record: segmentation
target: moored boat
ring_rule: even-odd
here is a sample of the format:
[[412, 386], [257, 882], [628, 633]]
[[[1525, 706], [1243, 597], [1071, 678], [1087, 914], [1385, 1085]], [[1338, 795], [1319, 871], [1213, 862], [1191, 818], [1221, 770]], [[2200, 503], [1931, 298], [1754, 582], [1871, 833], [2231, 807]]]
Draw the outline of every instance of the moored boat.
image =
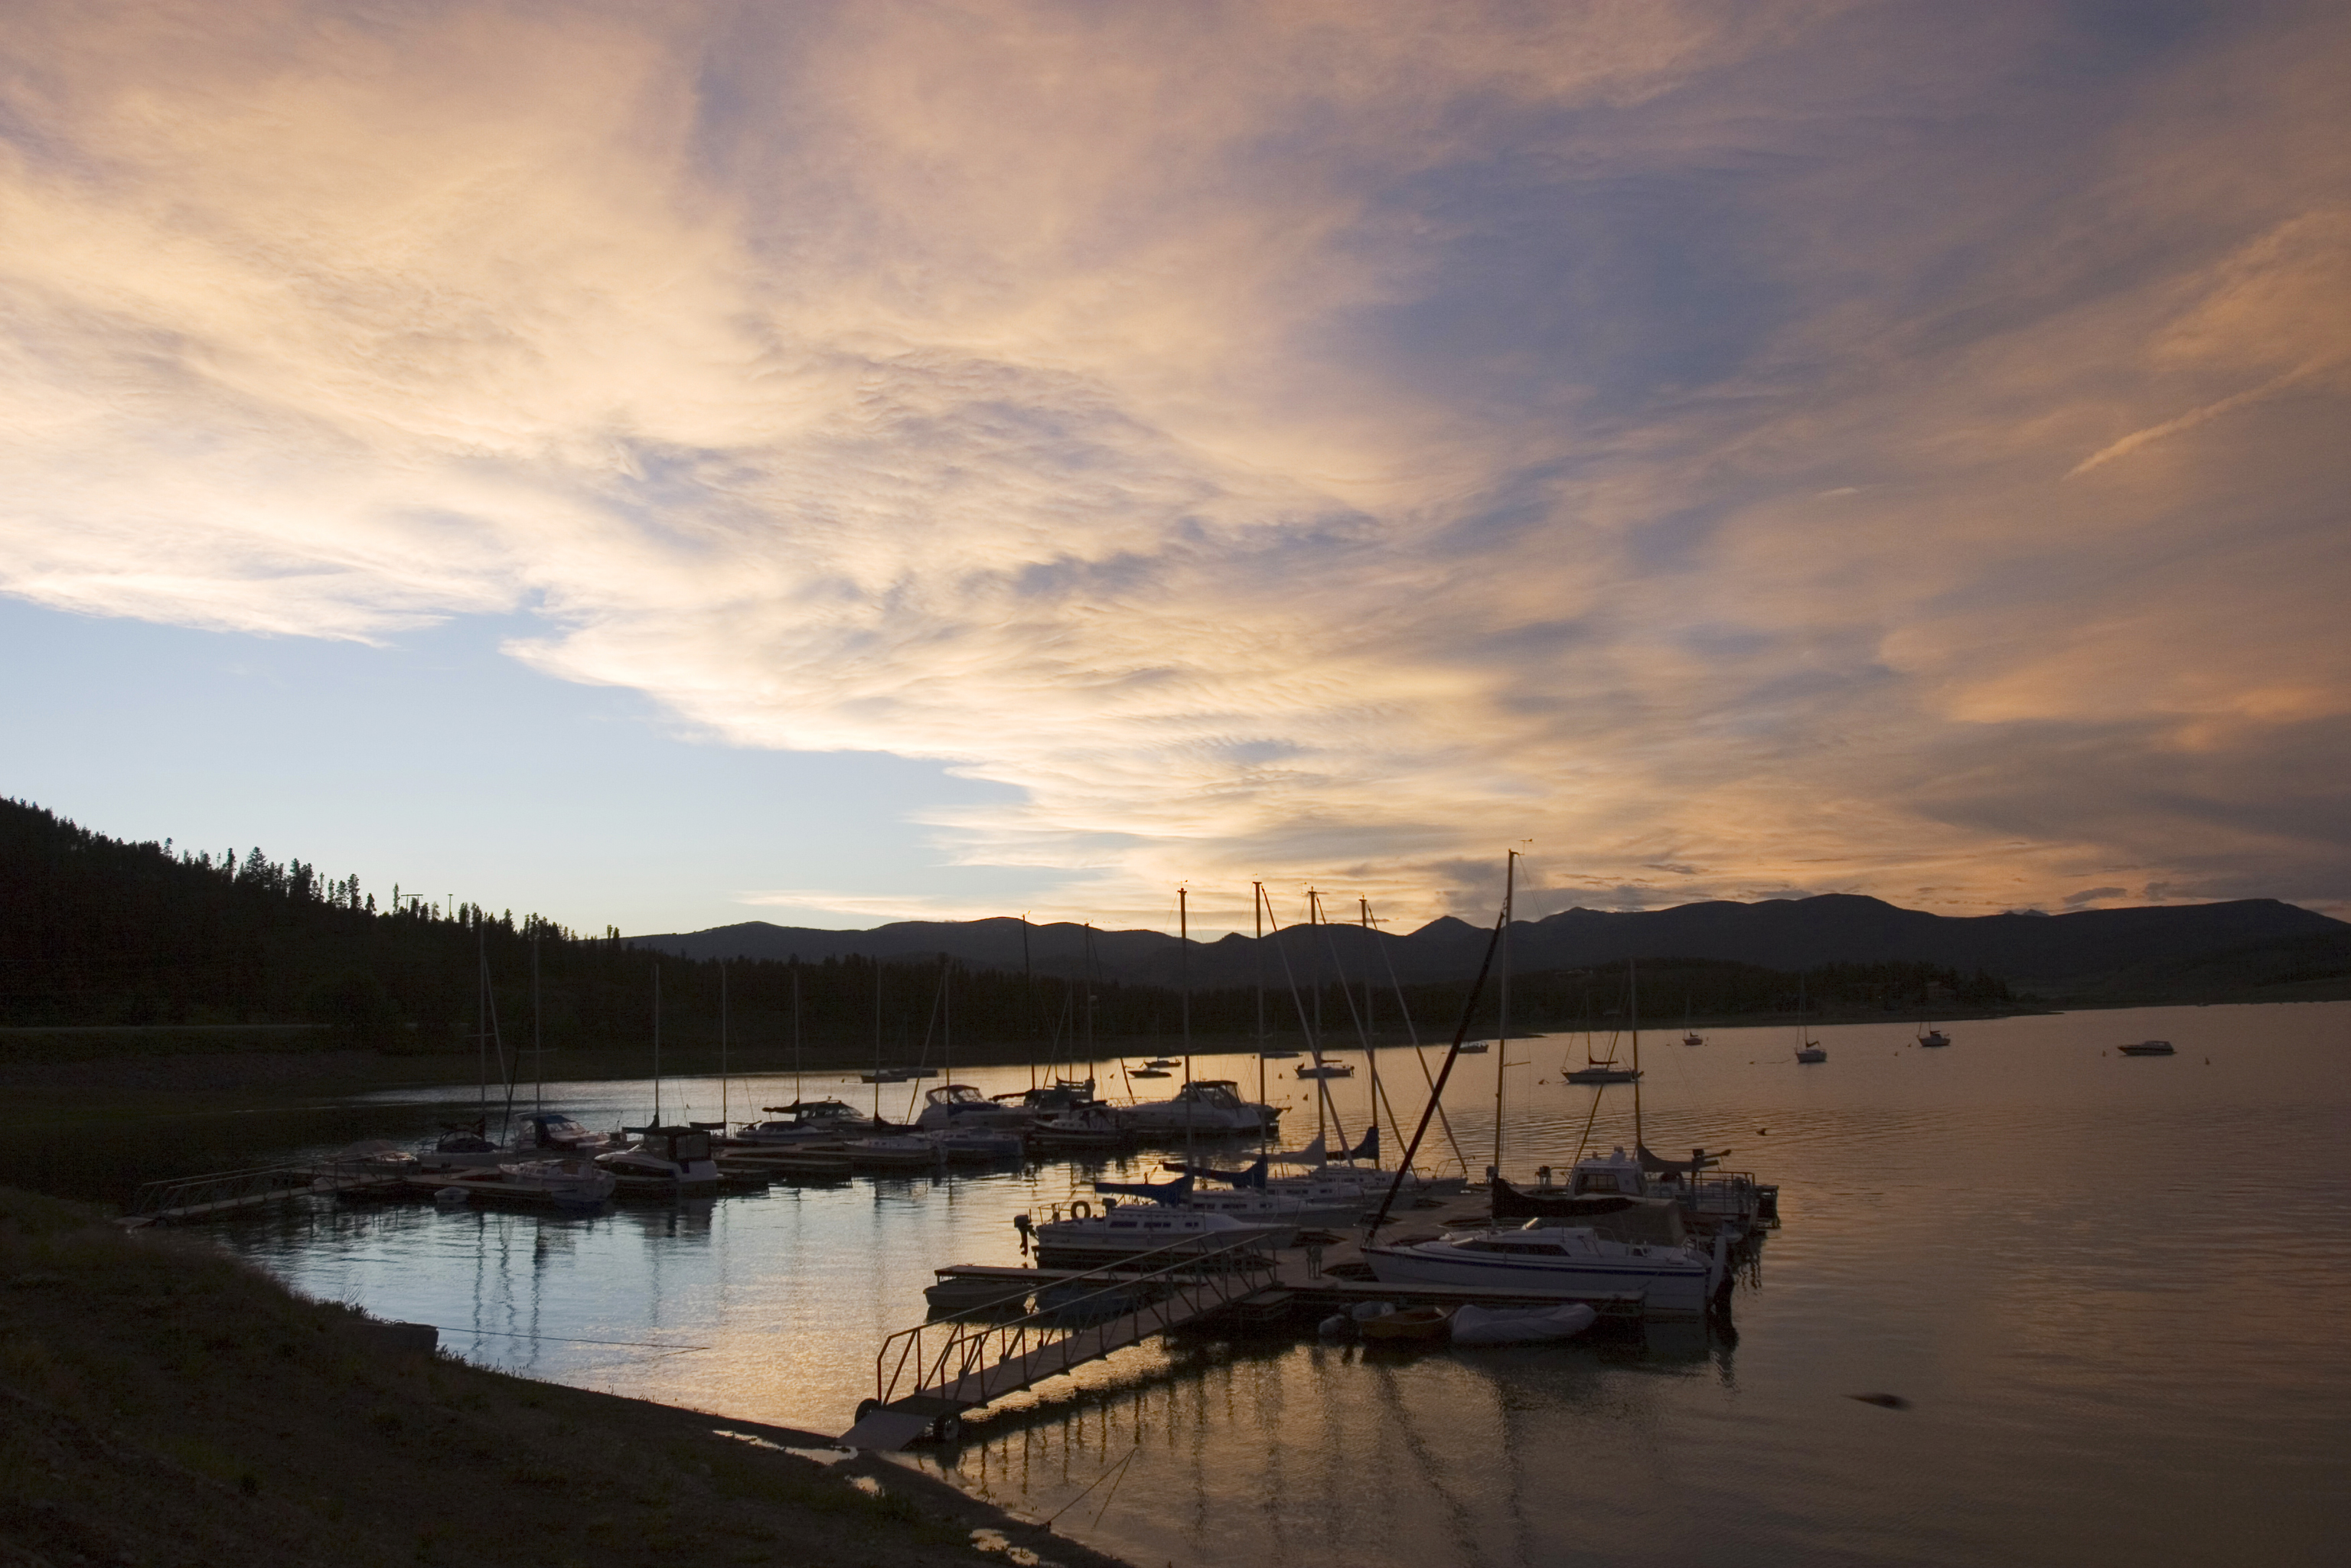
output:
[[637, 1144], [595, 1156], [594, 1164], [615, 1176], [619, 1196], [695, 1196], [717, 1192], [723, 1178], [716, 1161], [711, 1133], [705, 1128], [665, 1125], [622, 1130], [638, 1137]]
[[1452, 1343], [1467, 1346], [1499, 1345], [1549, 1342], [1572, 1338], [1588, 1329], [1598, 1316], [1594, 1309], [1583, 1303], [1571, 1303], [1557, 1307], [1527, 1309], [1492, 1308], [1466, 1305], [1455, 1310], [1450, 1326]]
[[1184, 1085], [1170, 1100], [1143, 1103], [1122, 1109], [1121, 1116], [1129, 1127], [1142, 1134], [1195, 1133], [1257, 1133], [1270, 1130], [1280, 1113], [1277, 1107], [1243, 1102], [1231, 1080], [1196, 1080]]
[[1024, 1107], [998, 1103], [970, 1084], [950, 1083], [926, 1092], [925, 1106], [914, 1124], [923, 1131], [933, 1132], [968, 1128], [1018, 1130], [1028, 1125], [1032, 1116]]
[[2170, 1041], [2158, 1040], [2150, 1040], [2132, 1044], [2125, 1044], [2116, 1048], [2119, 1053], [2127, 1056], [2169, 1056], [2175, 1054], [2175, 1049]]
[[1358, 1333], [1367, 1341], [1394, 1343], [1433, 1342], [1447, 1339], [1452, 1314], [1448, 1309], [1435, 1307], [1408, 1307], [1362, 1320], [1357, 1324]]
[[1589, 1227], [1549, 1226], [1538, 1218], [1520, 1228], [1458, 1231], [1423, 1240], [1363, 1247], [1364, 1258], [1382, 1284], [1461, 1286], [1498, 1290], [1523, 1295], [1575, 1298], [1622, 1294], [1637, 1295], [1648, 1312], [1701, 1315], [1727, 1274], [1726, 1240], [1719, 1235], [1711, 1260], [1688, 1249], [1604, 1240]]
[[586, 1157], [514, 1162], [451, 1173], [440, 1179], [445, 1186], [464, 1187], [473, 1201], [593, 1210], [613, 1197], [619, 1186], [619, 1176]]
[[1031, 1226], [1039, 1263], [1045, 1267], [1092, 1267], [1171, 1249], [1201, 1252], [1277, 1248], [1289, 1245], [1295, 1236], [1295, 1226], [1249, 1223], [1225, 1215], [1172, 1208], [1157, 1204], [1117, 1204], [1113, 1199], [1099, 1215], [1088, 1209], [1087, 1213]]
[[1092, 1104], [1071, 1109], [1031, 1127], [1027, 1135], [1031, 1145], [1041, 1150], [1118, 1150], [1131, 1148], [1137, 1141], [1135, 1132], [1126, 1126], [1115, 1110], [1106, 1105]]

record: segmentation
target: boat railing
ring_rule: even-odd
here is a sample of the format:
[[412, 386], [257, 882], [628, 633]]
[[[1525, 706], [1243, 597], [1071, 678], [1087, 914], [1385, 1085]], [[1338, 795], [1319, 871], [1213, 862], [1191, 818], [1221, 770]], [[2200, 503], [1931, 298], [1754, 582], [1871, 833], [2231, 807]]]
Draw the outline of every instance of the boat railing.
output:
[[1760, 1182], [1752, 1173], [1723, 1171], [1718, 1168], [1708, 1170], [1703, 1176], [1684, 1185], [1682, 1201], [1691, 1212], [1758, 1220], [1769, 1226], [1777, 1226], [1777, 1185]]
[[990, 1324], [952, 1320], [925, 1322], [888, 1336], [876, 1358], [876, 1402], [886, 1407], [904, 1394], [954, 1387], [957, 1404], [975, 1406], [1106, 1354], [1102, 1335], [1084, 1336], [1122, 1317], [1136, 1320], [1117, 1343], [1127, 1343], [1183, 1325], [1276, 1284], [1278, 1268], [1257, 1237], [1210, 1246], [1188, 1239], [1122, 1261], [1041, 1281], [1055, 1293], [1054, 1305]]

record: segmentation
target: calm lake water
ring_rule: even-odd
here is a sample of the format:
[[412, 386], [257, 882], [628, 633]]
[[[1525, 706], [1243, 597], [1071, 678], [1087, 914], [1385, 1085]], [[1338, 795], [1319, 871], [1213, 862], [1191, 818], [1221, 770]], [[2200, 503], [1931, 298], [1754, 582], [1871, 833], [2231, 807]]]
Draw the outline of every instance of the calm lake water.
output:
[[[1783, 1225], [1734, 1298], [1731, 1328], [1544, 1347], [1383, 1356], [1308, 1343], [1197, 1340], [1139, 1347], [971, 1417], [961, 1447], [911, 1458], [1022, 1514], [1063, 1513], [1056, 1528], [1143, 1563], [1366, 1565], [2297, 1563], [2351, 1559], [2351, 1003], [2095, 1012], [1961, 1024], [1949, 1051], [1920, 1051], [1896, 1024], [1821, 1029], [1827, 1064], [1796, 1067], [1789, 1030], [1720, 1030], [1699, 1049], [1651, 1036], [1645, 1048], [1646, 1140], [1661, 1152], [1729, 1145], [1732, 1166], [1782, 1185]], [[879, 1342], [924, 1316], [921, 1291], [938, 1264], [1019, 1261], [1013, 1214], [1087, 1195], [1094, 1169], [1062, 1163], [991, 1174], [871, 1181], [576, 1219], [412, 1207], [319, 1209], [218, 1225], [211, 1233], [306, 1292], [440, 1326], [450, 1351], [513, 1371], [755, 1419], [837, 1432], [872, 1386]], [[1507, 1169], [1567, 1164], [1593, 1103], [1559, 1074], [1583, 1042], [1558, 1036], [1513, 1051]], [[1465, 1058], [1447, 1103], [1474, 1167], [1490, 1147], [1494, 1057]], [[549, 1100], [598, 1125], [646, 1114], [643, 1083], [563, 1084]], [[1423, 1097], [1410, 1054], [1383, 1051], [1383, 1071], [1408, 1124]], [[1597, 1112], [1595, 1144], [1630, 1143], [1630, 1092], [1611, 1090]], [[1312, 1134], [1312, 1098], [1277, 1063], [1290, 1142]], [[667, 1113], [716, 1117], [718, 1084], [668, 1084]], [[338, 1140], [371, 1114], [405, 1131], [425, 1114], [409, 1103], [336, 1112]], [[1331, 1085], [1348, 1131], [1360, 1132], [1370, 1086], [1364, 1077]], [[735, 1084], [731, 1109], [789, 1099], [789, 1078]], [[2177, 1042], [2175, 1058], [2126, 1060], [2110, 1048], [2153, 1035]], [[989, 1091], [1026, 1086], [1025, 1069], [958, 1073]], [[1255, 1082], [1253, 1061], [1205, 1058], [1196, 1071]], [[1847, 1397], [1882, 1390], [1913, 1402], [1895, 1411]], [[811, 1078], [810, 1093], [860, 1092]]]

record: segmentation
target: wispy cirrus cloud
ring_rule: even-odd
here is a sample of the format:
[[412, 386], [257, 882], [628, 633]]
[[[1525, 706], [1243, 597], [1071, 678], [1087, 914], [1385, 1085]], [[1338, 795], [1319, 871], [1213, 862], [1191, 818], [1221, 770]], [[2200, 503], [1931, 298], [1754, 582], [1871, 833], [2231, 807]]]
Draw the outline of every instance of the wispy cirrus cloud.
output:
[[2013, 6], [1949, 15], [1876, 5], [1082, 7], [1008, 3], [795, 7], [30, 7], [0, 112], [1, 585], [61, 607], [279, 634], [382, 639], [430, 619], [528, 606], [546, 626], [511, 652], [564, 678], [639, 687], [731, 744], [935, 757], [1023, 795], [934, 822], [957, 858], [1061, 872], [1073, 912], [1156, 911], [1173, 881], [1342, 878], [1400, 915], [1484, 894], [1499, 849], [1532, 836], [1553, 904], [1853, 888], [1965, 910], [2123, 891], [2351, 898], [2351, 856], [2325, 770], [2346, 737], [2342, 421], [2351, 353], [2342, 24], [2325, 7], [2211, 16], [2175, 32]]

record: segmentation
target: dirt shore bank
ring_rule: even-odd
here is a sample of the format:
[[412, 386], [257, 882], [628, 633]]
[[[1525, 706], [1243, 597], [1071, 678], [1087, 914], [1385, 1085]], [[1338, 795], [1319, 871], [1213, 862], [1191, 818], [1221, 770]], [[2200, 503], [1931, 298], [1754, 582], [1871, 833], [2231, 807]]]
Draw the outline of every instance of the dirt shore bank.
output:
[[384, 1329], [342, 1305], [305, 1301], [192, 1238], [120, 1233], [88, 1209], [0, 1187], [0, 1564], [334, 1565], [440, 1563], [548, 1568], [614, 1563], [915, 1564], [1045, 1562], [1069, 1568], [1121, 1568], [1118, 1563], [891, 1463], [866, 1456], [831, 1466], [784, 1450], [823, 1444], [819, 1437], [502, 1375], [395, 1345]]

